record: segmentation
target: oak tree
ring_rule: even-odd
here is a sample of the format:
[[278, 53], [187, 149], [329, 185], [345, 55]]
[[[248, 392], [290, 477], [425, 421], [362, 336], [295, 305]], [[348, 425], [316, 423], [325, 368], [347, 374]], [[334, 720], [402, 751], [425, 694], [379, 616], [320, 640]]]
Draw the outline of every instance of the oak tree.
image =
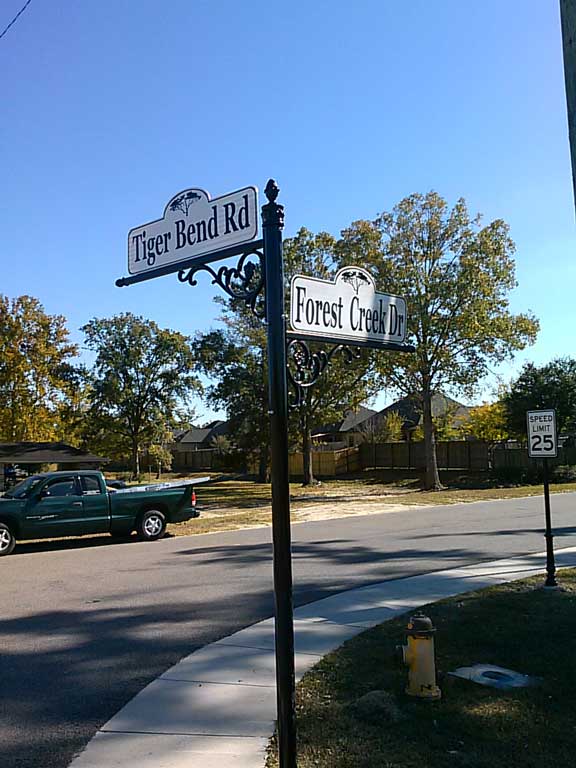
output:
[[[257, 455], [258, 479], [262, 482], [267, 481], [269, 464], [269, 426], [266, 328], [262, 321], [240, 301], [217, 298], [223, 309], [221, 318], [224, 328], [199, 335], [195, 341], [195, 355], [201, 370], [213, 380], [207, 391], [209, 402], [226, 410], [234, 442], [239, 448]], [[372, 355], [365, 351], [351, 364], [347, 364], [345, 356], [336, 355], [320, 379], [306, 391], [304, 401], [290, 412], [290, 439], [292, 446], [302, 449], [304, 462], [304, 485], [315, 483], [312, 465], [312, 428], [342, 419], [346, 411], [353, 409], [370, 396], [374, 370]], [[314, 234], [302, 227], [295, 237], [284, 240], [284, 268], [287, 314], [290, 281], [293, 275], [301, 273], [323, 279], [331, 279], [337, 268], [334, 237], [326, 233]], [[313, 354], [323, 346], [311, 343], [310, 349]], [[257, 309], [262, 309], [262, 303], [257, 303]]]
[[415, 345], [415, 354], [390, 353], [379, 356], [380, 371], [398, 392], [417, 397], [422, 407], [426, 462], [425, 486], [430, 489], [440, 488], [431, 405], [433, 393], [449, 390], [471, 394], [489, 371], [489, 365], [501, 362], [534, 341], [539, 327], [538, 320], [530, 313], [512, 314], [509, 308], [509, 293], [516, 285], [513, 255], [515, 248], [506, 223], [499, 218], [482, 227], [480, 217], [471, 218], [464, 200], [460, 199], [451, 210], [439, 194], [432, 192], [407, 196], [390, 211], [383, 213], [373, 221], [359, 221], [343, 232], [338, 251], [343, 264], [358, 264], [370, 268], [380, 290], [406, 297], [408, 309], [408, 332], [406, 341]]
[[511, 384], [502, 399], [507, 426], [510, 432], [520, 439], [526, 439], [526, 411], [555, 408], [558, 434], [576, 435], [576, 360], [571, 358], [558, 358], [542, 366], [526, 363], [520, 374]]
[[95, 353], [95, 363], [89, 375], [90, 422], [94, 437], [101, 436], [113, 453], [130, 452], [133, 476], [140, 475], [140, 454], [144, 445], [153, 443], [158, 424], [171, 421], [181, 405], [201, 387], [193, 372], [193, 356], [189, 339], [180, 333], [167, 329], [162, 329], [152, 321], [127, 312], [107, 319], [93, 319], [83, 327], [87, 348]]
[[0, 439], [4, 441], [48, 441], [60, 438], [61, 412], [70, 396], [74, 396], [75, 384], [72, 361], [77, 353], [77, 346], [70, 341], [64, 316], [47, 314], [39, 300], [33, 297], [24, 295], [13, 299], [0, 295]]
[[226, 411], [230, 434], [236, 447], [245, 453], [256, 458], [258, 482], [267, 482], [269, 478], [269, 426], [266, 345], [266, 333], [262, 322], [248, 309], [239, 302], [218, 300], [223, 309], [221, 319], [224, 327], [196, 335], [193, 346], [197, 369], [211, 380], [206, 390], [206, 396], [209, 403]]
[[[379, 389], [379, 380], [376, 374], [374, 353], [364, 349], [358, 351], [354, 357], [339, 351], [332, 355], [330, 362], [320, 377], [310, 386], [305, 388], [302, 402], [293, 410], [291, 418], [295, 435], [303, 456], [303, 485], [312, 485], [316, 482], [313, 471], [312, 450], [312, 433], [314, 428], [340, 421], [347, 412], [355, 410]], [[336, 251], [336, 241], [330, 234], [323, 232], [315, 234], [302, 227], [294, 237], [284, 240], [284, 263], [287, 300], [289, 296], [290, 281], [294, 275], [299, 274], [324, 280], [333, 279], [339, 267]], [[330, 350], [332, 345], [307, 342], [311, 355]], [[298, 349], [297, 345], [289, 365], [294, 370]]]

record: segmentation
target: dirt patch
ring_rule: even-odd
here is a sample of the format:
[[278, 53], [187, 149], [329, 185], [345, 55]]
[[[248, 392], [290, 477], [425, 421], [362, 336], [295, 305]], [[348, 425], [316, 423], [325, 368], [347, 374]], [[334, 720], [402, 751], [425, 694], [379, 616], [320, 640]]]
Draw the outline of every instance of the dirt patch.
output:
[[364, 499], [360, 501], [341, 503], [336, 506], [333, 502], [320, 504], [316, 502], [312, 503], [294, 503], [291, 516], [294, 523], [341, 518], [400, 512], [409, 512], [416, 509], [423, 509], [418, 505], [393, 504], [371, 499]]
[[[381, 498], [370, 498], [358, 499], [357, 496], [354, 500], [348, 501], [342, 499], [330, 501], [324, 499], [292, 500], [291, 505], [291, 519], [292, 523], [306, 522], [366, 515], [393, 513], [424, 508], [420, 505], [384, 503]], [[242, 507], [224, 507], [202, 510], [200, 520], [234, 518], [238, 515], [244, 515], [248, 514], [246, 509]], [[271, 504], [255, 504], [253, 509], [259, 519], [252, 522], [251, 527], [258, 526], [265, 526], [271, 523]], [[262, 517], [269, 516], [270, 523], [262, 521]]]

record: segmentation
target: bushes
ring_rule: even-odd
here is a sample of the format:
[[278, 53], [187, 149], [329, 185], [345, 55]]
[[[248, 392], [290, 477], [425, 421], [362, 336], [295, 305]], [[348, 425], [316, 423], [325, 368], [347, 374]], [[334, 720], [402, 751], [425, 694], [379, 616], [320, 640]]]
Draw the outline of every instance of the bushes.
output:
[[[542, 484], [544, 479], [543, 472], [543, 468], [541, 464], [533, 464], [527, 467], [500, 467], [492, 470], [491, 477], [499, 484], [512, 486], [517, 485], [527, 485]], [[550, 468], [549, 477], [550, 482], [555, 483], [567, 483], [576, 482], [576, 466], [570, 465], [561, 465]]]
[[491, 475], [494, 480], [499, 484], [506, 486], [525, 485], [538, 484], [542, 483], [542, 475], [540, 467], [500, 467], [492, 470]]
[[569, 483], [576, 482], [576, 466], [570, 465], [562, 465], [554, 467], [552, 474], [552, 481], [558, 483]]

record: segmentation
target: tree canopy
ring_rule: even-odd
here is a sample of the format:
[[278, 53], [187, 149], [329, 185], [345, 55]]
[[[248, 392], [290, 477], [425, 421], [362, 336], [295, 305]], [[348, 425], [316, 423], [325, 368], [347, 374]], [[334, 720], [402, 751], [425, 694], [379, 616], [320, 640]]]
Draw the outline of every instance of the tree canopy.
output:
[[520, 374], [512, 383], [503, 396], [502, 401], [507, 425], [510, 432], [520, 439], [527, 439], [526, 411], [530, 410], [543, 410], [552, 408], [556, 410], [557, 429], [559, 434], [576, 435], [576, 360], [569, 358], [558, 358], [540, 367], [530, 362], [525, 364]]
[[237, 448], [257, 456], [259, 481], [266, 482], [268, 474], [269, 426], [267, 387], [266, 341], [265, 330], [260, 320], [238, 302], [221, 302], [224, 308], [222, 317], [224, 328], [197, 335], [193, 345], [197, 369], [210, 378], [211, 382], [207, 389], [207, 398], [210, 403], [226, 411], [230, 432]]
[[97, 355], [89, 376], [90, 426], [92, 441], [99, 441], [111, 454], [131, 454], [133, 472], [136, 477], [140, 472], [140, 453], [144, 445], [154, 443], [160, 424], [170, 423], [180, 404], [186, 401], [193, 392], [199, 390], [199, 383], [192, 371], [194, 362], [189, 339], [178, 332], [159, 328], [155, 322], [129, 313], [124, 313], [108, 319], [94, 319], [82, 328], [86, 336], [86, 346]]
[[501, 400], [491, 403], [485, 403], [470, 410], [469, 418], [463, 427], [464, 433], [470, 437], [490, 443], [494, 443], [508, 439], [509, 435], [504, 404]]
[[515, 250], [506, 222], [498, 219], [482, 227], [480, 217], [471, 218], [464, 200], [460, 199], [451, 210], [444, 199], [433, 191], [425, 195], [414, 194], [402, 200], [388, 213], [383, 213], [373, 221], [359, 221], [343, 232], [337, 249], [343, 264], [361, 264], [370, 268], [380, 290], [404, 296], [408, 306], [408, 341], [416, 346], [415, 354], [382, 354], [379, 358], [379, 369], [391, 386], [401, 393], [419, 397], [422, 406], [424, 433], [426, 445], [426, 488], [440, 488], [430, 399], [435, 392], [458, 391], [471, 394], [492, 365], [501, 362], [535, 340], [540, 325], [531, 313], [512, 314], [509, 309], [509, 293], [516, 286], [513, 255]]
[[77, 352], [77, 346], [70, 341], [64, 316], [47, 314], [39, 300], [29, 296], [20, 296], [12, 300], [0, 294], [0, 439], [6, 441], [47, 441], [55, 439], [59, 436], [62, 409], [65, 402], [74, 396], [75, 384], [72, 361]]
[[[292, 414], [293, 433], [297, 436], [297, 443], [303, 453], [304, 485], [314, 484], [312, 460], [312, 429], [341, 420], [346, 413], [355, 410], [375, 393], [380, 385], [376, 374], [374, 353], [368, 350], [361, 350], [353, 360], [342, 354], [335, 354], [322, 375], [314, 385], [305, 389], [304, 400]], [[300, 274], [325, 280], [333, 279], [340, 265], [336, 248], [336, 241], [329, 233], [322, 232], [315, 235], [302, 227], [294, 237], [284, 240], [284, 259], [285, 277], [288, 289], [289, 282], [294, 275]], [[311, 342], [307, 345], [313, 354], [325, 349], [325, 345]]]
[[[213, 382], [208, 389], [208, 398], [213, 404], [225, 408], [230, 424], [230, 431], [238, 447], [257, 454], [260, 480], [266, 479], [268, 462], [269, 428], [267, 377], [266, 330], [263, 323], [240, 302], [233, 300], [219, 300], [224, 309], [221, 319], [226, 328], [199, 335], [194, 342], [195, 355], [202, 372], [209, 376]], [[290, 415], [291, 443], [302, 449], [304, 456], [304, 483], [313, 483], [311, 432], [314, 427], [341, 419], [345, 412], [356, 407], [370, 395], [370, 374], [374, 372], [370, 353], [364, 353], [349, 366], [342, 357], [335, 356], [325, 373], [315, 385], [307, 391], [305, 401]], [[287, 290], [293, 274], [301, 273], [324, 279], [331, 279], [337, 268], [335, 253], [335, 239], [327, 233], [314, 234], [303, 228], [294, 237], [284, 240], [284, 271]], [[313, 353], [319, 345], [310, 344]]]

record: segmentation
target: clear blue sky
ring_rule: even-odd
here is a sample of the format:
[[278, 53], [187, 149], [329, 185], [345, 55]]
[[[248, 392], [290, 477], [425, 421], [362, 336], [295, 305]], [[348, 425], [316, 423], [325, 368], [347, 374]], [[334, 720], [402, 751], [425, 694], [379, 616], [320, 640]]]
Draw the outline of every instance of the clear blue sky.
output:
[[[126, 235], [130, 228], [159, 217], [172, 194], [196, 185], [216, 196], [253, 183], [262, 189], [270, 175], [278, 180], [286, 210], [286, 236], [303, 226], [336, 234], [356, 218], [372, 218], [412, 192], [435, 189], [451, 203], [463, 195], [472, 212], [506, 219], [517, 244], [517, 288], [511, 300], [514, 311], [533, 310], [543, 326], [537, 343], [501, 371], [508, 378], [526, 359], [541, 364], [559, 355], [575, 355], [576, 300], [575, 219], [571, 183], [558, 4], [555, 0], [485, 0], [475, 3], [458, 0], [375, 0], [302, 2], [177, 0], [166, 3], [149, 0], [34, 0], [0, 42], [0, 159], [3, 179], [0, 188], [0, 292], [12, 297], [26, 293], [38, 297], [48, 312], [66, 315], [73, 338], [81, 342], [80, 327], [90, 319], [130, 310], [188, 334], [214, 326], [217, 314], [207, 276], [195, 290], [179, 284], [175, 275], [119, 290], [113, 280], [126, 273]], [[19, 11], [25, 0], [4, 0], [0, 5], [0, 29]]]

